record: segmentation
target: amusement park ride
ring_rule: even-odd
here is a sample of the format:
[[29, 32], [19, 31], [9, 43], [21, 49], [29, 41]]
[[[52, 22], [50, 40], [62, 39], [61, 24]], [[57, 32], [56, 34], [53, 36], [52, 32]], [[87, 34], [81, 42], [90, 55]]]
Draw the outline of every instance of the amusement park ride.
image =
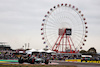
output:
[[84, 16], [78, 8], [75, 8], [75, 6], [73, 6], [70, 4], [57, 4], [59, 5], [55, 6], [48, 11], [46, 15], [44, 17], [41, 30], [42, 31], [41, 35], [45, 35], [42, 38], [43, 41], [44, 39], [44, 44], [48, 45], [49, 49], [50, 49], [59, 53], [78, 53], [80, 48], [81, 49], [83, 48], [81, 47], [85, 45], [84, 41], [85, 42], [86, 41], [87, 33], [88, 33], [87, 28], [88, 28], [87, 25], [86, 18], [85, 20]]

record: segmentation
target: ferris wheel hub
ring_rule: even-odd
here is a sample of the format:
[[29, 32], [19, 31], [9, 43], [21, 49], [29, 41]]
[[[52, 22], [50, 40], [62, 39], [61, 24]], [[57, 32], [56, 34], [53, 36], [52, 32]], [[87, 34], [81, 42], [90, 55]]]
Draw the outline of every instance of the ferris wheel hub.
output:
[[[64, 52], [73, 53], [75, 52], [76, 53], [80, 51], [78, 50], [83, 48], [81, 47], [85, 45], [84, 41], [85, 43], [86, 39], [88, 31], [87, 32], [88, 27], [87, 25], [86, 18], [84, 18], [84, 14], [82, 14], [82, 13], [79, 9], [74, 6], [70, 4], [66, 4], [68, 3], [64, 4], [57, 4], [59, 5], [52, 7], [54, 8], [50, 8], [50, 11], [47, 11], [47, 13], [44, 17], [43, 22], [41, 26], [42, 26], [41, 31], [42, 31], [41, 35], [45, 35], [42, 38], [44, 44], [48, 45], [49, 49], [53, 50], [57, 52], [62, 52], [62, 53]], [[70, 50], [70, 51], [67, 50], [71, 49]]]
[[59, 31], [59, 35], [64, 35], [62, 34], [67, 35], [71, 35], [72, 31], [72, 29], [70, 28], [63, 28], [61, 29], [60, 27]]

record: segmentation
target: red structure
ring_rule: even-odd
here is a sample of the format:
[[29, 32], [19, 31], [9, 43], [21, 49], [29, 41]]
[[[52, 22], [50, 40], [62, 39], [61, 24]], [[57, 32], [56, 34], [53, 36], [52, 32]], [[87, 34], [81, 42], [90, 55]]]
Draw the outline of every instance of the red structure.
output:
[[[75, 48], [74, 44], [71, 38], [71, 29], [66, 28], [64, 29], [59, 29], [59, 36], [54, 45], [52, 49], [54, 51], [62, 53], [77, 53], [76, 49]], [[68, 50], [69, 50], [69, 51], [68, 52]]]
[[50, 9], [44, 17], [42, 21], [44, 22], [40, 25], [42, 26], [41, 31], [43, 32], [41, 32], [43, 43], [44, 44], [48, 46], [48, 49], [55, 51], [59, 53], [78, 53], [80, 49], [81, 50], [83, 47], [81, 46], [85, 46], [85, 42], [87, 41], [86, 39], [88, 31], [87, 29], [88, 29], [87, 23], [83, 13], [76, 7], [73, 5], [65, 3], [66, 4], [59, 4], [55, 6], [54, 6], [51, 8]]

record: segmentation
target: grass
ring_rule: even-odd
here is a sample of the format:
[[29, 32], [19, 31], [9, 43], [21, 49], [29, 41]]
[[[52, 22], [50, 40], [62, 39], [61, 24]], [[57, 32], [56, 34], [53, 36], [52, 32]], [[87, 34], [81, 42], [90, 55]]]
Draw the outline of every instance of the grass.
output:
[[35, 65], [31, 64], [0, 64], [0, 67], [75, 67], [77, 66], [72, 66], [60, 65], [41, 65], [33, 64]]

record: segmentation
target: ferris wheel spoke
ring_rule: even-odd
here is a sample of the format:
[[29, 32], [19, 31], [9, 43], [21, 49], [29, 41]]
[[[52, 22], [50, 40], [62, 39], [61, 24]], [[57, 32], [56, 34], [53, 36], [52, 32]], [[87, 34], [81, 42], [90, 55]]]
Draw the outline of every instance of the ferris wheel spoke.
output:
[[51, 23], [52, 25], [58, 27], [58, 24], [57, 23], [55, 24], [56, 23]]
[[[68, 19], [62, 19], [58, 21], [62, 21], [58, 23], [64, 22], [66, 22], [64, 23], [68, 25], [67, 20]], [[73, 23], [70, 19], [70, 22], [72, 22], [72, 25]], [[63, 17], [62, 17], [60, 18], [65, 18]]]
[[54, 22], [57, 27], [59, 23], [59, 19], [55, 19], [55, 22]]
[[83, 33], [77, 32], [73, 32], [75, 33], [83, 35]]
[[83, 25], [82, 24], [73, 25], [77, 28], [78, 27], [81, 27], [82, 29]]
[[56, 31], [54, 30], [50, 30], [46, 32], [50, 33], [56, 33]]
[[52, 14], [51, 16], [52, 18], [55, 22], [56, 16], [55, 18]]
[[83, 27], [83, 25], [81, 24], [78, 24], [73, 26], [77, 27]]
[[81, 38], [83, 37], [78, 35], [79, 34], [73, 34], [75, 35]]
[[57, 25], [56, 22], [56, 21], [49, 20], [47, 21], [51, 23], [49, 24]]
[[49, 31], [45, 33], [47, 33], [47, 35], [50, 34], [56, 34], [56, 32]]
[[[73, 39], [75, 42], [73, 43], [78, 43], [74, 45], [77, 45], [80, 41], [79, 37], [78, 39], [77, 37], [75, 40]], [[76, 40], [76, 39], [77, 39], [78, 40]]]
[[47, 21], [50, 23], [54, 25], [55, 23], [52, 21]]
[[45, 28], [48, 30], [56, 30], [56, 28]]
[[47, 26], [57, 28], [56, 26], [51, 26], [53, 25], [46, 24]]
[[85, 31], [72, 31], [75, 33], [79, 35], [83, 35], [83, 32]]
[[76, 37], [77, 41], [76, 39], [74, 43], [80, 44], [82, 40], [80, 40], [80, 39]]
[[53, 34], [51, 35], [56, 35], [56, 32], [50, 32], [49, 34], [49, 31], [47, 35], [46, 33], [48, 32], [44, 32], [45, 33], [43, 34], [47, 36]]
[[81, 40], [80, 44], [77, 45], [80, 47], [81, 47], [83, 43], [82, 42]]
[[55, 23], [51, 21], [47, 21], [51, 24], [49, 25], [53, 24], [51, 25], [56, 26], [58, 24], [55, 24]]
[[51, 38], [57, 35], [54, 33], [50, 33], [53, 35], [47, 34], [49, 38], [50, 36]]
[[49, 40], [51, 39], [51, 40], [57, 35], [51, 35], [53, 36], [48, 36]]
[[74, 39], [78, 38], [82, 39], [82, 35], [74, 34], [74, 37], [73, 35]]
[[48, 29], [48, 31], [55, 30], [55, 31], [59, 28], [48, 27], [44, 29]]
[[53, 22], [54, 23], [56, 24], [57, 20], [57, 17], [54, 17], [51, 15], [53, 18], [54, 19]]
[[77, 27], [79, 26], [73, 28], [76, 30], [85, 30], [84, 27], [79, 27], [81, 26]]
[[84, 31], [82, 30], [73, 30], [76, 31]]
[[53, 18], [49, 17], [49, 21], [50, 20], [54, 22], [55, 20]]
[[[65, 40], [67, 40], [67, 46], [68, 44], [70, 45], [66, 47], [69, 47], [70, 50], [72, 45], [72, 49], [75, 48], [81, 47], [85, 38], [86, 37], [88, 36], [84, 34], [89, 33], [86, 31], [86, 27], [87, 28], [85, 24], [88, 24], [86, 23], [85, 22], [85, 18], [83, 18], [83, 14], [81, 14], [81, 10], [80, 12], [77, 7], [76, 9], [74, 5], [73, 7], [70, 3], [69, 5], [67, 4], [57, 4], [59, 5], [55, 6], [47, 12], [47, 16], [45, 16], [45, 21], [44, 19], [45, 23], [44, 21], [44, 26], [42, 25], [43, 26], [42, 30], [44, 37], [45, 40], [49, 46], [51, 45], [50, 49], [51, 48], [55, 45], [56, 47], [55, 46], [53, 50], [62, 50], [63, 52], [63, 47], [65, 50], [66, 46], [66, 45], [61, 45], [64, 44], [63, 41], [65, 42]], [[68, 30], [65, 28], [71, 29], [71, 31], [72, 35], [68, 36], [72, 38], [73, 43], [72, 42], [68, 42], [68, 40], [69, 39], [65, 39], [69, 37], [64, 37], [63, 36], [59, 38], [58, 37], [60, 32], [59, 29], [63, 29], [61, 30], [65, 29]], [[55, 43], [60, 43], [59, 46], [56, 46]], [[73, 47], [73, 44], [74, 42], [75, 47]], [[58, 41], [56, 40], [57, 38], [58, 40]], [[65, 36], [65, 34], [63, 35]]]
[[57, 35], [55, 33], [51, 33], [46, 36], [48, 36]]
[[85, 39], [81, 36], [76, 35], [75, 38], [76, 40], [76, 38], [81, 41], [81, 40]]
[[75, 41], [74, 43], [76, 47], [79, 45], [80, 45], [80, 41]]
[[58, 38], [54, 36], [51, 38], [50, 36], [49, 42], [54, 43], [52, 44], [53, 46], [55, 41], [57, 41], [54, 39]]
[[44, 40], [46, 41], [48, 46], [51, 48], [53, 47], [51, 46], [49, 42], [48, 44], [48, 40]]
[[56, 40], [54, 40], [58, 37], [53, 37], [52, 40], [51, 38], [49, 42], [52, 42], [52, 45], [54, 45]]

